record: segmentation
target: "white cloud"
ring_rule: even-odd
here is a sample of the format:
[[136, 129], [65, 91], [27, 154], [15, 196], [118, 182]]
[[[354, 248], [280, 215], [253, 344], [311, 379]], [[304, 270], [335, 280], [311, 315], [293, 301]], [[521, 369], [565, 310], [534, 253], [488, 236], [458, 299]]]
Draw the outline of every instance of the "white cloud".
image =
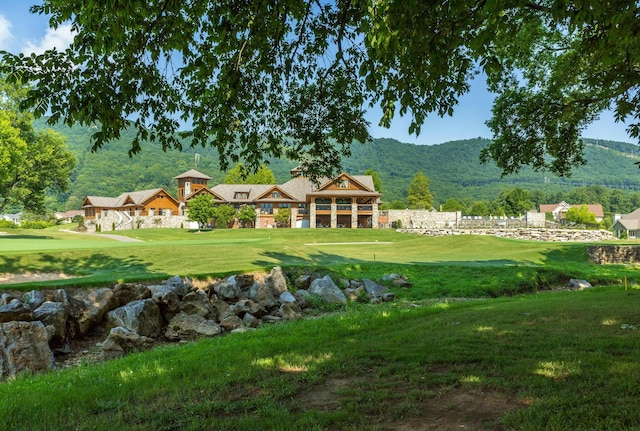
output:
[[29, 54], [33, 53], [37, 54], [41, 54], [45, 51], [51, 49], [56, 48], [60, 51], [69, 47], [73, 40], [74, 35], [72, 33], [70, 24], [64, 24], [55, 29], [49, 28], [43, 38], [38, 43], [28, 42], [22, 50], [23, 54]]
[[13, 37], [11, 30], [12, 25], [10, 21], [6, 19], [3, 15], [0, 15], [0, 50], [8, 50], [9, 46], [8, 45], [9, 42]]

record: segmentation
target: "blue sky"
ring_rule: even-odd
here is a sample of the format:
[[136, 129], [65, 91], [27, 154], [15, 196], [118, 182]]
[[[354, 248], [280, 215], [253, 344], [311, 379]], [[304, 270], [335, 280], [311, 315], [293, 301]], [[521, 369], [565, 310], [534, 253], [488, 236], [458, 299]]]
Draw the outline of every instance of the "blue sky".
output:
[[[377, 126], [380, 116], [380, 111], [375, 109], [368, 114], [367, 119], [371, 123], [370, 134], [375, 138], [394, 138], [401, 142], [432, 145], [454, 140], [468, 139], [477, 137], [491, 138], [491, 133], [484, 123], [489, 119], [493, 95], [486, 90], [485, 82], [479, 78], [472, 82], [471, 91], [460, 100], [453, 117], [440, 118], [435, 115], [427, 119], [419, 136], [411, 135], [408, 132], [410, 117], [395, 118], [390, 129]], [[34, 4], [36, 0], [0, 0], [0, 50], [25, 53], [40, 52], [53, 47], [64, 48], [71, 42], [72, 34], [68, 25], [62, 26], [55, 30], [49, 29], [47, 17], [29, 14], [29, 5]], [[625, 125], [615, 122], [611, 113], [604, 113], [598, 121], [585, 130], [584, 137], [617, 141], [631, 142], [625, 130]]]

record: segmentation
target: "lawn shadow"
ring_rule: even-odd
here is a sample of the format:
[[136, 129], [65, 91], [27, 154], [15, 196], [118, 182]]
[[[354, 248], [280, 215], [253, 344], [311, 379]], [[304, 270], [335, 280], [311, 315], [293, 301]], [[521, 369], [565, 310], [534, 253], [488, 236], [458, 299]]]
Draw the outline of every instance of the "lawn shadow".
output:
[[[22, 282], [18, 284], [34, 284], [39, 287], [56, 286], [90, 285], [96, 283], [120, 280], [148, 280], [168, 277], [167, 273], [150, 270], [151, 262], [146, 262], [133, 255], [124, 258], [116, 257], [103, 253], [98, 252], [80, 256], [69, 257], [62, 254], [55, 255], [50, 253], [39, 256], [37, 260], [30, 262], [23, 262], [20, 256], [0, 256], [0, 273], [15, 274], [37, 274], [60, 273], [73, 278], [47, 280], [38, 282], [35, 276], [33, 282]], [[15, 286], [15, 284], [5, 284], [5, 286]]]

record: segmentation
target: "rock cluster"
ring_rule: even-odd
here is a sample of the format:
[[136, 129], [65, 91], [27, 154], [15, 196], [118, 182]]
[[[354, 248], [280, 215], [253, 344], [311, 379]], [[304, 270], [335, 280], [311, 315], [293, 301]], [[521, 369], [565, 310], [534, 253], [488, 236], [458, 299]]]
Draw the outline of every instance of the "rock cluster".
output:
[[[350, 300], [391, 301], [394, 296], [383, 286], [371, 280], [341, 280], [342, 289], [329, 276], [305, 275], [298, 277], [293, 283], [296, 289], [292, 292], [288, 288], [290, 282], [280, 267], [276, 267], [265, 277], [243, 274], [212, 282], [203, 287], [195, 287], [190, 279], [177, 276], [156, 285], [145, 285], [137, 283], [120, 283], [111, 288], [85, 289], [62, 289], [51, 291], [30, 291], [21, 296], [5, 293], [0, 296], [0, 381], [23, 371], [42, 372], [55, 368], [54, 353], [71, 353], [70, 341], [93, 333], [108, 334], [101, 344], [101, 356], [105, 359], [119, 357], [131, 352], [150, 348], [158, 341], [182, 341], [253, 329], [263, 324], [301, 318], [315, 301], [343, 304]], [[391, 279], [395, 285], [406, 285], [401, 276]]]

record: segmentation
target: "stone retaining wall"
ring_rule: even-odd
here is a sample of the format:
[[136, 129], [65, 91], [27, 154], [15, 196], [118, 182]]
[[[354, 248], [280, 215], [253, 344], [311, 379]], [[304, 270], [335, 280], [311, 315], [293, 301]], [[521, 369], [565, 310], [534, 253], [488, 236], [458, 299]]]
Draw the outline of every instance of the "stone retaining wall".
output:
[[398, 229], [399, 232], [433, 236], [470, 235], [487, 235], [506, 238], [545, 241], [564, 242], [591, 242], [616, 239], [610, 231], [604, 230], [553, 229], [527, 229], [523, 228], [521, 229]]
[[136, 216], [130, 217], [120, 213], [119, 217], [117, 211], [109, 211], [108, 216], [103, 216], [98, 219], [92, 220], [85, 220], [85, 226], [89, 232], [95, 232], [97, 225], [100, 225], [100, 230], [103, 232], [118, 230], [147, 229], [152, 228], [188, 228], [190, 224], [187, 216], [168, 215], [146, 216]]
[[597, 264], [617, 264], [640, 263], [640, 246], [624, 245], [619, 246], [613, 245], [604, 245], [600, 246], [592, 246], [588, 247], [588, 253], [592, 261]]

